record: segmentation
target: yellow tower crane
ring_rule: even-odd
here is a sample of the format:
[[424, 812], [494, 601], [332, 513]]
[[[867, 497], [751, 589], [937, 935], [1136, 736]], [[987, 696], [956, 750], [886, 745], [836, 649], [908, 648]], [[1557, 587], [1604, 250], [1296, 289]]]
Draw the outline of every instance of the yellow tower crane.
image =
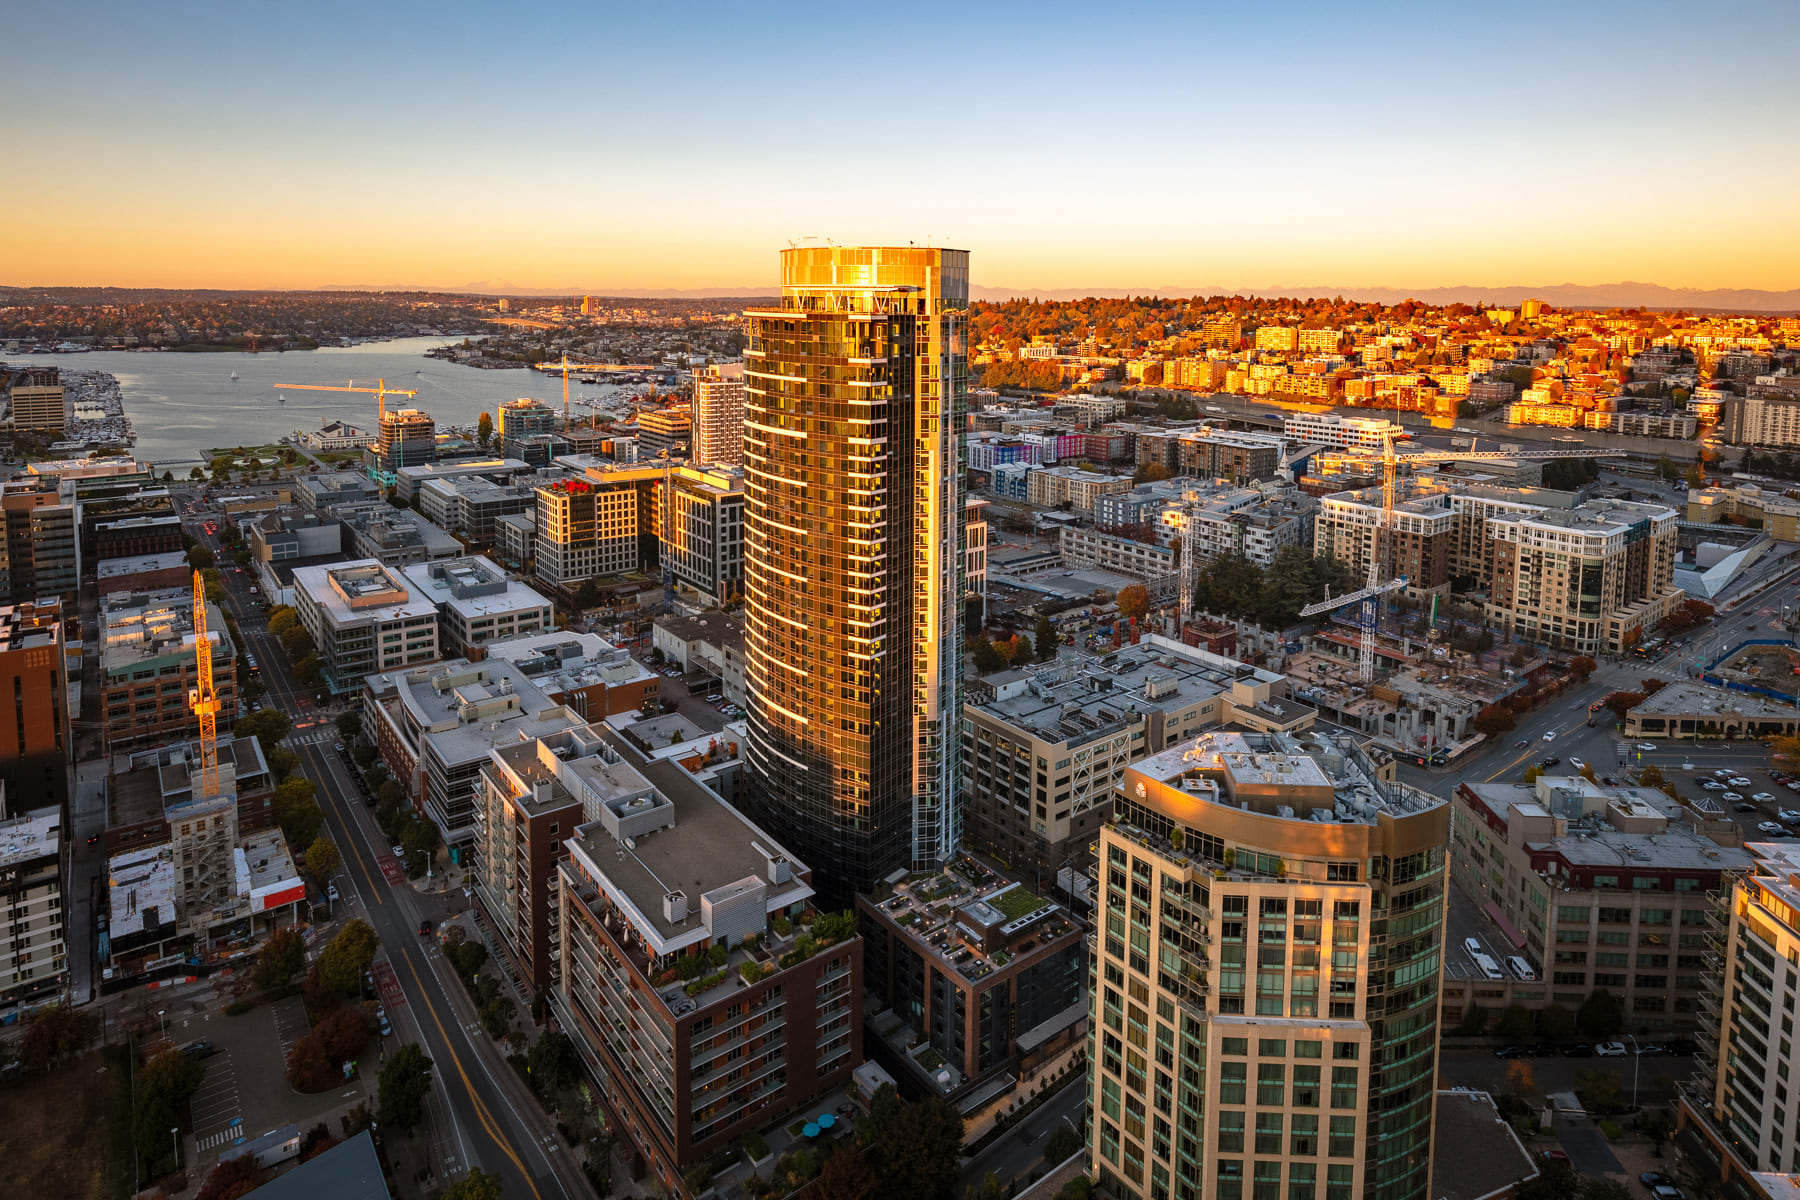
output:
[[207, 630], [206, 599], [202, 574], [197, 569], [193, 575], [193, 624], [197, 686], [190, 691], [190, 706], [199, 719], [201, 762], [201, 790], [203, 797], [209, 798], [218, 794], [220, 789], [217, 744], [216, 718], [221, 708], [214, 684], [212, 647]]
[[564, 432], [571, 430], [570, 412], [569, 379], [571, 373], [586, 370], [599, 371], [611, 369], [607, 365], [570, 362], [565, 351], [559, 363], [541, 363], [533, 364], [536, 369], [549, 373], [561, 374], [564, 415]]
[[378, 418], [384, 418], [386, 413], [385, 398], [389, 395], [417, 396], [417, 391], [412, 389], [386, 388], [384, 380], [378, 379], [376, 387], [356, 387], [352, 379], [345, 386], [301, 384], [276, 384], [277, 389], [308, 390], [335, 392], [344, 392], [376, 395], [378, 402]]

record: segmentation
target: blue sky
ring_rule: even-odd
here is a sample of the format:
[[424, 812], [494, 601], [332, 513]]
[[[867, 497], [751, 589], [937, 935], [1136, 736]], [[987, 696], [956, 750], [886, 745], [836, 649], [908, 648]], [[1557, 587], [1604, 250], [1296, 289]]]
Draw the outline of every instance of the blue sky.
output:
[[768, 283], [778, 248], [809, 234], [847, 242], [932, 241], [970, 248], [977, 283], [1028, 287], [1650, 281], [1681, 286], [1800, 286], [1793, 120], [1800, 107], [1800, 4], [1688, 5], [1189, 5], [600, 5], [24, 6], [8, 20], [9, 124], [47, 172], [0, 197], [0, 222], [33, 234], [0, 255], [0, 281], [250, 286], [504, 282], [526, 287], [702, 287]]

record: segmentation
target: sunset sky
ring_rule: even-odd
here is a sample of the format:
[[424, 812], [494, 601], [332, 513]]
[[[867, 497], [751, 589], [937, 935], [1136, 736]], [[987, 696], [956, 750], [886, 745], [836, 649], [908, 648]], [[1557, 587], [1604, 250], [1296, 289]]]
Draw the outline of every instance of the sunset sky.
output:
[[1310, 4], [940, 4], [148, 5], [72, 3], [14, 5], [5, 24], [10, 179], [0, 194], [0, 283], [247, 287], [506, 285], [593, 291], [769, 285], [778, 248], [807, 235], [859, 243], [931, 242], [971, 249], [976, 284], [1033, 288], [1199, 286], [1499, 284], [1641, 280], [1679, 287], [1800, 287], [1800, 159], [1791, 153], [1800, 106], [1800, 3]]

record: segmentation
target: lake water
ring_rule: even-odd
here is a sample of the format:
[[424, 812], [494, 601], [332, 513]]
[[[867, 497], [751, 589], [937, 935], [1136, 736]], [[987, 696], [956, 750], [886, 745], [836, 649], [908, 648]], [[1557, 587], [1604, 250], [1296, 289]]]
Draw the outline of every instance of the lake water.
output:
[[[272, 443], [284, 435], [318, 429], [323, 422], [342, 418], [372, 431], [376, 423], [376, 398], [370, 395], [285, 391], [285, 402], [278, 401], [277, 383], [373, 386], [379, 377], [392, 386], [418, 390], [417, 397], [389, 397], [390, 407], [417, 407], [431, 413], [439, 426], [474, 423], [482, 411], [492, 412], [503, 401], [532, 396], [560, 408], [561, 376], [530, 370], [486, 370], [423, 357], [433, 347], [461, 342], [462, 338], [427, 337], [361, 344], [353, 347], [271, 353], [106, 352], [1, 356], [5, 361], [50, 363], [71, 371], [105, 371], [117, 377], [137, 438], [134, 454], [142, 460], [173, 465], [198, 461], [207, 448]], [[582, 385], [572, 380], [569, 395], [598, 397], [625, 390], [612, 385]]]

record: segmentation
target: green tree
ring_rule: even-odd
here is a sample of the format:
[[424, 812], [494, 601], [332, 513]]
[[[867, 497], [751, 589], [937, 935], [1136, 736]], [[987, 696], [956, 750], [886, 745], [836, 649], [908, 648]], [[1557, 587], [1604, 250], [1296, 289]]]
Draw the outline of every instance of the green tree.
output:
[[1468, 1036], [1478, 1036], [1486, 1030], [1489, 1019], [1488, 1009], [1478, 1003], [1470, 1005], [1466, 1010], [1457, 1028], [1457, 1033]]
[[216, 563], [216, 558], [212, 550], [202, 545], [195, 544], [188, 552], [188, 560], [191, 567], [197, 570], [205, 571], [214, 567]]
[[1001, 1184], [996, 1174], [990, 1170], [984, 1177], [980, 1185], [966, 1188], [964, 1192], [964, 1200], [1009, 1200], [1008, 1188]]
[[315, 880], [324, 881], [336, 870], [340, 862], [340, 855], [335, 843], [324, 837], [318, 837], [309, 846], [305, 855], [305, 871]]
[[477, 442], [481, 448], [486, 449], [492, 441], [493, 435], [493, 420], [490, 413], [483, 411], [478, 417]]
[[298, 615], [293, 608], [279, 604], [270, 610], [267, 625], [269, 633], [279, 639], [292, 630], [299, 627]]
[[359, 711], [353, 710], [338, 715], [335, 719], [334, 723], [340, 737], [348, 741], [358, 736], [361, 731], [361, 715]]
[[417, 1124], [422, 1115], [423, 1100], [430, 1087], [432, 1062], [416, 1043], [407, 1043], [390, 1056], [380, 1073], [378, 1083], [379, 1091], [376, 1120], [379, 1125], [409, 1131]]
[[[472, 1168], [469, 1172], [439, 1194], [439, 1200], [502, 1200], [503, 1194], [499, 1175], [485, 1172], [479, 1168]], [[484, 421], [488, 414], [482, 413]]]
[[283, 927], [274, 931], [264, 944], [251, 977], [252, 986], [259, 991], [270, 991], [286, 986], [304, 969], [306, 948], [304, 938], [290, 927]]
[[195, 481], [202, 481], [205, 477], [205, 472], [200, 466], [196, 465], [190, 469], [188, 479]]
[[1537, 1030], [1539, 1035], [1548, 1040], [1559, 1041], [1568, 1037], [1575, 1032], [1576, 1024], [1575, 1013], [1563, 1005], [1553, 1004], [1539, 1011], [1537, 1019]]
[[1607, 1038], [1617, 1033], [1623, 1027], [1624, 1013], [1619, 998], [1606, 989], [1597, 989], [1588, 996], [1577, 1012], [1576, 1020], [1582, 1034], [1594, 1038]]
[[1053, 1166], [1063, 1162], [1083, 1149], [1083, 1143], [1078, 1133], [1065, 1123], [1057, 1126], [1047, 1140], [1044, 1158], [1047, 1166]]
[[300, 775], [285, 781], [277, 787], [273, 802], [275, 818], [290, 846], [310, 846], [318, 837], [323, 821], [322, 811], [313, 799], [313, 783]]
[[1042, 615], [1037, 619], [1034, 634], [1036, 657], [1041, 661], [1047, 661], [1055, 655], [1059, 640], [1053, 623], [1047, 615]]
[[349, 994], [357, 990], [364, 972], [371, 963], [378, 944], [378, 937], [367, 922], [359, 918], [350, 921], [337, 933], [320, 953], [315, 969], [322, 985], [340, 994]]
[[542, 1098], [547, 1098], [576, 1082], [580, 1076], [580, 1064], [573, 1043], [566, 1034], [546, 1029], [533, 1044], [527, 1056], [527, 1070], [532, 1088]]
[[417, 878], [425, 874], [442, 842], [441, 836], [435, 823], [431, 820], [419, 819], [409, 821], [400, 838], [400, 843], [405, 852], [406, 859], [405, 866], [409, 878]]
[[956, 1195], [964, 1125], [955, 1109], [940, 1097], [932, 1096], [900, 1108], [882, 1131], [878, 1144], [873, 1148], [877, 1173], [891, 1194], [924, 1200], [948, 1200]]
[[841, 1148], [826, 1160], [814, 1185], [813, 1195], [819, 1200], [879, 1200], [889, 1194], [871, 1162], [869, 1153], [859, 1147], [850, 1146]]
[[1618, 1071], [1602, 1068], [1577, 1070], [1575, 1077], [1576, 1088], [1590, 1110], [1602, 1111], [1616, 1108], [1622, 1101], [1622, 1080]]
[[1534, 1019], [1531, 1010], [1520, 1004], [1511, 1004], [1502, 1013], [1495, 1032], [1500, 1036], [1512, 1040], [1520, 1040], [1531, 1036], [1534, 1028]]
[[237, 720], [232, 731], [237, 737], [257, 737], [267, 755], [291, 730], [291, 721], [285, 713], [273, 708], [266, 708]]
[[1006, 665], [1005, 657], [985, 636], [979, 636], [969, 645], [978, 672], [984, 674], [1000, 670]]
[[1656, 472], [1660, 478], [1667, 482], [1672, 482], [1681, 477], [1681, 469], [1668, 456], [1660, 456], [1655, 465]]

